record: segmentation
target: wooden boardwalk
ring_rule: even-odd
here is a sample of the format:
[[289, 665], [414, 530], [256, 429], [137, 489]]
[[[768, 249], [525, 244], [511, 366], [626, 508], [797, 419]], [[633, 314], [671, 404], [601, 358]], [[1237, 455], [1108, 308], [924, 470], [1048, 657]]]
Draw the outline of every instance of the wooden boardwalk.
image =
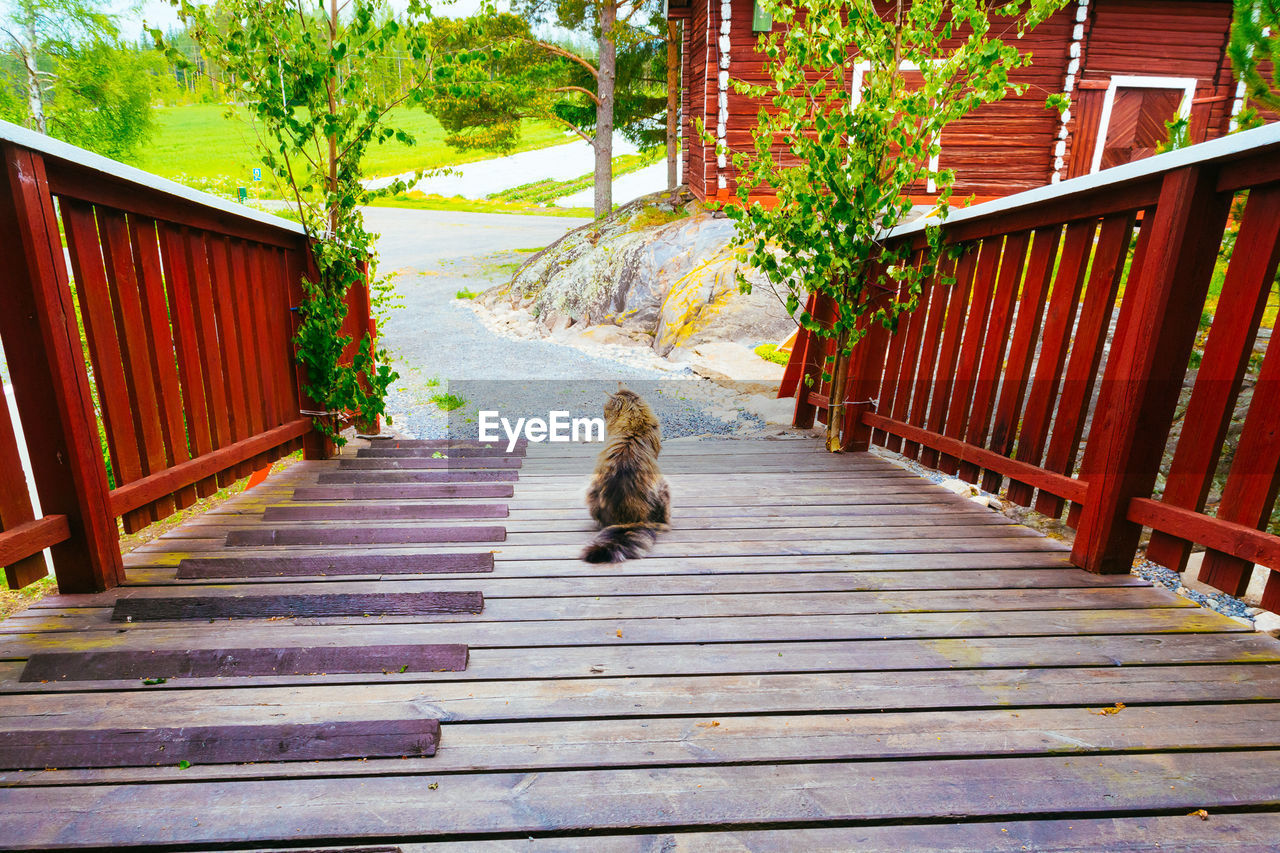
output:
[[1070, 567], [1064, 547], [870, 455], [828, 456], [811, 441], [669, 442], [662, 459], [675, 496], [674, 524], [650, 557], [611, 568], [576, 560], [590, 530], [581, 499], [594, 448], [536, 445], [527, 457], [439, 455], [433, 447], [350, 449], [336, 461], [301, 464], [128, 557], [128, 584], [101, 596], [57, 596], [0, 625], [0, 769], [0, 847], [319, 848], [640, 851], [1277, 849], [1280, 816], [1280, 644], [1131, 576], [1095, 576]]

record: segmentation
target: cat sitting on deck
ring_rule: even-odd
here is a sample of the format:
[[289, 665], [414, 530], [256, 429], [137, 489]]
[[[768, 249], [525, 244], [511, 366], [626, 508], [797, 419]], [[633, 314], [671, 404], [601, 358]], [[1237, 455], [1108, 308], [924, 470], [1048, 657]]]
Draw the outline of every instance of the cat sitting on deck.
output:
[[587, 506], [602, 530], [583, 552], [582, 559], [591, 563], [611, 563], [642, 556], [652, 545], [658, 532], [667, 530], [670, 518], [670, 490], [656, 463], [661, 445], [660, 425], [652, 409], [636, 394], [620, 386], [605, 404], [606, 443], [597, 460], [587, 496]]

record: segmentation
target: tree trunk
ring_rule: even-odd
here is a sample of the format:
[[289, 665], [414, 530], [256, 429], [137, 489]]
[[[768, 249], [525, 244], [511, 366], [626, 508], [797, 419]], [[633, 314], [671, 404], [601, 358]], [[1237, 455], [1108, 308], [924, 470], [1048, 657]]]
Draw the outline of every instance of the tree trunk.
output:
[[[336, 235], [338, 228], [338, 209], [331, 199], [335, 199], [338, 193], [338, 156], [336, 135], [331, 133], [328, 137], [328, 151], [329, 167], [328, 182], [330, 194], [329, 216], [330, 235]], [[327, 83], [328, 107], [331, 116], [337, 116], [336, 90], [339, 84], [338, 76], [339, 70], [335, 67]], [[336, 40], [339, 21], [338, 14], [337, 0], [330, 0], [329, 45], [331, 54]]]
[[603, 0], [600, 5], [600, 34], [597, 97], [597, 120], [594, 140], [595, 160], [594, 177], [595, 189], [594, 212], [597, 219], [602, 218], [610, 213], [612, 208], [612, 140], [614, 125], [614, 107], [616, 76], [616, 36], [617, 0]]
[[35, 130], [47, 136], [47, 124], [43, 106], [43, 94], [39, 77], [37, 55], [37, 34], [35, 24], [35, 16], [33, 11], [25, 22], [28, 42], [26, 48], [20, 53], [28, 81], [28, 104]]
[[671, 19], [668, 23], [667, 44], [667, 64], [666, 68], [668, 93], [667, 102], [667, 127], [666, 136], [667, 180], [668, 190], [674, 190], [679, 183], [678, 154], [677, 140], [679, 121], [680, 63], [679, 23]]
[[826, 431], [826, 448], [831, 452], [839, 452], [842, 446], [842, 430], [844, 419], [844, 405], [847, 394], [847, 382], [849, 369], [850, 355], [847, 351], [850, 333], [844, 329], [837, 335], [835, 359], [830, 368], [832, 378], [829, 389], [828, 421]]

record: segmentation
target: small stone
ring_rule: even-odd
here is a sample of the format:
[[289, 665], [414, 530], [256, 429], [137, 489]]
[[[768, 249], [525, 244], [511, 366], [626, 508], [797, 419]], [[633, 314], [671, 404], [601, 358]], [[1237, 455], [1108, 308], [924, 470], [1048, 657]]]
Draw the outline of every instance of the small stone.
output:
[[1273, 613], [1264, 611], [1257, 616], [1254, 620], [1254, 626], [1257, 631], [1267, 634], [1271, 636], [1280, 638], [1280, 616]]
[[1245, 611], [1247, 615], [1253, 617], [1266, 612], [1263, 608], [1259, 607], [1247, 607]]
[[973, 489], [969, 484], [957, 478], [951, 478], [942, 481], [939, 485], [955, 494], [962, 496], [973, 496]]
[[974, 495], [969, 497], [969, 500], [985, 508], [991, 508], [990, 499], [984, 495]]

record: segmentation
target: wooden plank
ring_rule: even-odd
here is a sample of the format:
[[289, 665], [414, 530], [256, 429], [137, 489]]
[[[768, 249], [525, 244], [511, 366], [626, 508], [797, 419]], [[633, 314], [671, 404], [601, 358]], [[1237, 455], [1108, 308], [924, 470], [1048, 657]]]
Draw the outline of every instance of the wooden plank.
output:
[[426, 470], [447, 470], [451, 471], [497, 469], [513, 469], [521, 467], [521, 460], [517, 458], [487, 458], [483, 457], [451, 458], [341, 458], [338, 463], [338, 470], [365, 471], [403, 471]]
[[245, 578], [375, 574], [382, 575], [466, 572], [493, 572], [493, 557], [491, 553], [476, 554], [332, 555], [320, 557], [293, 557], [184, 559], [177, 567], [177, 577], [181, 579]]
[[0, 534], [0, 564], [6, 567], [6, 579], [10, 589], [16, 590], [47, 575], [43, 555], [39, 552], [68, 540], [72, 536], [67, 517], [62, 515], [55, 515], [6, 527]]
[[[198, 595], [178, 597], [164, 589], [166, 597], [129, 597], [119, 599], [108, 614], [78, 613], [84, 625], [196, 619], [269, 618], [275, 616], [306, 618], [440, 615], [440, 621], [450, 621], [450, 615], [460, 614], [467, 619], [483, 610], [487, 621], [650, 619], [805, 615], [830, 615], [1027, 610], [1125, 610], [1135, 608], [1191, 609], [1196, 605], [1163, 590], [1135, 587], [1102, 588], [979, 590], [936, 590], [924, 601], [913, 591], [746, 594], [586, 596], [503, 598], [464, 592], [251, 594], [209, 588]], [[44, 607], [19, 618], [12, 627], [22, 628], [30, 620], [57, 618], [60, 611]]]
[[[1035, 578], [1035, 569], [1074, 570], [1063, 551], [1020, 552], [1010, 551], [1001, 553], [873, 555], [811, 555], [789, 556], [786, 561], [759, 560], [714, 556], [669, 558], [649, 557], [639, 561], [630, 561], [623, 573], [629, 575], [670, 575], [732, 573], [749, 574], [785, 574], [793, 572], [896, 572], [941, 571], [962, 577], [975, 571], [1016, 569], [1019, 577]], [[336, 574], [325, 570], [329, 560], [337, 559], [335, 567], [359, 575], [358, 566], [367, 560], [393, 567], [400, 564], [431, 566], [453, 558], [494, 558], [492, 553], [453, 555], [442, 553], [421, 554], [417, 549], [401, 548], [375, 554], [346, 555], [329, 552], [282, 556], [231, 558], [190, 558], [179, 554], [129, 555], [130, 575], [141, 583], [149, 583], [189, 561], [183, 571], [193, 572], [192, 577], [224, 577], [216, 572], [227, 571], [246, 572], [225, 577], [270, 578], [275, 571], [288, 578], [289, 566], [298, 562], [297, 572], [305, 573], [312, 570], [306, 563], [314, 559], [317, 576]], [[567, 577], [590, 576], [605, 571], [572, 557], [555, 560], [502, 560], [504, 577]], [[1102, 579], [1081, 571], [1080, 577], [1094, 578], [1093, 583], [1115, 584], [1123, 580], [1123, 575]], [[1024, 585], [1006, 581], [1001, 586]], [[955, 588], [967, 585], [958, 579]], [[212, 563], [207, 569], [201, 568], [204, 563]]]
[[[1004, 363], [1004, 355], [1012, 323], [1015, 303], [1021, 283], [1031, 232], [1024, 231], [1007, 236], [1001, 257], [999, 272], [991, 299], [992, 303], [985, 336], [981, 344], [980, 361], [974, 386], [974, 397], [970, 415], [966, 423], [962, 438], [968, 444], [985, 448], [996, 400], [996, 393]], [[974, 466], [961, 464], [959, 475], [968, 482], [976, 482], [980, 470]]]
[[360, 595], [314, 595], [306, 594], [267, 596], [248, 595], [226, 598], [205, 597], [121, 599], [112, 610], [112, 622], [213, 619], [293, 617], [454, 614], [478, 614], [484, 609], [483, 599], [480, 592], [451, 592], [447, 593], [375, 593]]
[[[1021, 426], [1018, 432], [1015, 460], [1039, 467], [1047, 439], [1053, 407], [1056, 399], [1079, 303], [1086, 266], [1085, 261], [1092, 248], [1096, 220], [1071, 222], [1066, 229], [1047, 310], [1041, 344]], [[1008, 487], [1008, 500], [1024, 506], [1030, 506], [1034, 487], [1028, 483], [1012, 480]]]
[[[234, 317], [240, 332], [240, 346], [237, 359], [241, 368], [245, 390], [249, 435], [256, 435], [266, 430], [267, 390], [264, 386], [260, 367], [262, 359], [261, 351], [263, 342], [255, 325], [253, 304], [262, 294], [255, 293], [246, 262], [244, 240], [223, 240], [230, 277], [227, 283]], [[268, 460], [264, 454], [247, 463], [250, 473], [266, 466]]]
[[[1017, 318], [1004, 372], [999, 400], [988, 446], [995, 453], [1008, 457], [1013, 450], [1018, 419], [1022, 409], [1035, 357], [1036, 347], [1044, 317], [1051, 276], [1062, 232], [1062, 227], [1051, 227], [1035, 231], [1017, 310]], [[999, 492], [1003, 476], [997, 472], [988, 469], [982, 480], [982, 489], [992, 493]]]
[[518, 472], [502, 470], [449, 470], [445, 471], [403, 472], [368, 471], [340, 471], [321, 473], [318, 478], [319, 485], [386, 485], [397, 484], [504, 482], [515, 482], [518, 478]]
[[300, 419], [220, 448], [112, 490], [111, 501], [112, 511], [122, 515], [133, 508], [146, 505], [154, 500], [156, 496], [170, 493], [177, 488], [194, 483], [222, 471], [232, 468], [245, 459], [251, 459], [266, 451], [280, 446], [310, 431], [310, 420]]
[[338, 521], [375, 520], [405, 520], [507, 518], [509, 512], [506, 504], [457, 504], [451, 503], [390, 506], [375, 505], [343, 506], [310, 505], [306, 506], [272, 506], [267, 508], [263, 515], [264, 521], [309, 521], [332, 520]]
[[1073, 549], [1073, 560], [1083, 567], [1100, 572], [1129, 572], [1142, 528], [1126, 519], [1130, 500], [1151, 494], [1193, 343], [1216, 256], [1216, 241], [1201, 239], [1206, 234], [1222, 234], [1231, 198], [1215, 194], [1211, 176], [1193, 167], [1168, 173], [1162, 185], [1160, 201], [1151, 223], [1151, 240], [1139, 280], [1128, 285], [1125, 300], [1133, 299], [1133, 315], [1123, 338], [1113, 345], [1089, 442], [1097, 451], [1087, 454], [1084, 475], [1091, 484]]
[[466, 670], [468, 650], [464, 644], [401, 645], [273, 648], [269, 647], [178, 650], [55, 652], [36, 653], [29, 658], [19, 680], [23, 682], [50, 682], [174, 678], [181, 679], [296, 675], [407, 672], [423, 673]]
[[[1239, 392], [1280, 259], [1280, 185], [1251, 190], [1236, 240], [1239, 252], [1233, 252], [1190, 400], [1161, 499], [1165, 503], [1197, 511], [1203, 509], [1233, 414], [1233, 404]], [[1176, 531], [1154, 531], [1148, 546], [1148, 558], [1179, 571], [1185, 569], [1190, 543]]]
[[301, 487], [293, 492], [293, 501], [324, 501], [391, 500], [396, 501], [453, 498], [510, 498], [515, 493], [511, 485], [488, 483], [458, 484], [449, 484], [382, 486], [378, 485]]
[[123, 578], [116, 523], [107, 506], [107, 483], [81, 337], [69, 283], [58, 218], [50, 195], [42, 157], [9, 143], [0, 141], [0, 245], [12, 283], [6, 290], [6, 310], [0, 312], [0, 330], [41, 507], [46, 514], [66, 516], [73, 536], [51, 549], [59, 587], [65, 591], [91, 592], [115, 586]]
[[[387, 623], [364, 621], [346, 624], [256, 623], [201, 629], [202, 641], [210, 645], [277, 646], [281, 645], [463, 643], [473, 650], [483, 647], [532, 648], [555, 646], [624, 646], [677, 643], [807, 642], [812, 641], [907, 639], [963, 639], [1012, 636], [1054, 638], [1065, 636], [1231, 634], [1252, 633], [1244, 624], [1202, 608], [1143, 608], [1126, 610], [988, 611], [975, 618], [975, 611], [860, 614], [738, 616], [689, 618], [619, 618], [611, 620], [490, 622], [486, 621]], [[82, 625], [73, 633], [11, 633], [3, 638], [4, 658], [22, 658], [41, 651], [81, 650], [90, 639], [102, 650], [171, 648], [188, 649], [191, 644], [191, 624], [124, 626], [104, 620], [97, 627]], [[1249, 669], [1249, 678], [1267, 676], [1267, 670]]]
[[[159, 223], [160, 246], [165, 290], [172, 320], [173, 341], [176, 352], [178, 372], [182, 389], [182, 410], [192, 455], [199, 456], [214, 450], [209, 399], [195, 317], [195, 273], [187, 253], [186, 238], [181, 230], [169, 223]], [[209, 497], [218, 490], [215, 478], [210, 477], [196, 483], [194, 488], [199, 497]]]
[[0, 767], [31, 770], [74, 767], [179, 766], [183, 764], [221, 764], [268, 761], [273, 762], [312, 761], [385, 757], [426, 758], [435, 755], [441, 733], [438, 719], [403, 719], [329, 722], [298, 725], [220, 726], [194, 726], [177, 728], [72, 730], [33, 730], [0, 732]]
[[[974, 399], [974, 390], [985, 333], [992, 306], [992, 295], [996, 286], [997, 272], [1005, 240], [1003, 234], [983, 240], [979, 250], [971, 285], [966, 280], [962, 284], [971, 288], [967, 315], [963, 331], [963, 340], [955, 339], [960, 348], [954, 367], [954, 376], [948, 376], [948, 393], [942, 401], [947, 410], [944, 425], [937, 431], [951, 438], [963, 440]], [[939, 456], [938, 467], [945, 473], [956, 475], [959, 469], [958, 460], [946, 453]]]
[[[1070, 354], [1056, 406], [1055, 422], [1043, 464], [1048, 470], [1069, 475], [1073, 471], [1105, 346], [1134, 225], [1133, 214], [1124, 214], [1101, 220], [1083, 303], [1079, 313]], [[1036, 510], [1052, 519], [1061, 516], [1063, 503], [1060, 497], [1042, 491], [1034, 505]]]
[[[1233, 809], [1270, 806], [1275, 800], [1273, 754], [1258, 752], [1101, 756], [1082, 762], [1065, 756], [825, 764], [817, 777], [814, 765], [549, 771], [538, 774], [469, 774], [436, 777], [429, 792], [425, 776], [366, 777], [357, 784], [363, 808], [350, 810], [351, 781], [317, 779], [186, 784], [180, 798], [163, 786], [83, 786], [48, 789], [12, 788], [0, 790], [0, 830], [26, 848], [119, 840], [133, 837], [140, 822], [147, 825], [150, 843], [229, 843], [247, 836], [296, 840], [381, 839], [391, 827], [399, 835], [446, 838], [468, 833], [571, 831], [673, 827], [812, 825], [857, 821], [912, 821], [944, 814], [954, 817], [1001, 817], [1020, 814], [1062, 815]], [[162, 824], [152, 819], [159, 811], [169, 819]]]
[[[121, 344], [117, 336], [117, 329], [94, 210], [89, 207], [65, 201], [61, 206], [71, 267], [77, 286], [76, 291], [104, 429], [107, 439], [111, 470], [117, 484], [135, 481], [144, 475], [133, 406], [128, 391]], [[150, 513], [133, 512], [125, 520], [126, 532], [136, 531], [151, 521]]]
[[[232, 419], [230, 379], [226, 374], [217, 321], [219, 298], [216, 285], [212, 277], [210, 249], [204, 233], [188, 230], [184, 232], [185, 255], [191, 274], [193, 307], [197, 337], [197, 348], [202, 358], [202, 371], [208, 403], [212, 445], [214, 449], [233, 444], [237, 439]], [[225, 486], [235, 481], [234, 471], [226, 471], [216, 476], [216, 485]]]
[[[129, 235], [146, 327], [151, 373], [154, 379], [161, 435], [168, 467], [191, 459], [188, 443], [189, 432], [185, 423], [182, 400], [184, 392], [179, 377], [172, 321], [177, 318], [166, 299], [156, 221], [136, 216], [129, 220]], [[197, 500], [198, 496], [193, 486], [185, 486], [175, 492], [172, 499], [177, 509], [187, 508]]]
[[[1229, 555], [1239, 561], [1270, 566], [1280, 565], [1280, 538], [1249, 525], [1232, 522], [1221, 517], [1210, 517], [1194, 511], [1151, 499], [1133, 499], [1128, 512], [1130, 521], [1204, 544], [1216, 554]], [[1250, 575], [1246, 572], [1233, 588], [1247, 585]]]
[[376, 527], [362, 526], [344, 529], [331, 527], [311, 528], [266, 528], [234, 529], [227, 532], [226, 541], [227, 547], [297, 545], [344, 545], [418, 543], [499, 542], [506, 540], [505, 528], [496, 526], [459, 527], [428, 527], [416, 525], [411, 527]]
[[[226, 394], [231, 438], [237, 442], [250, 438], [253, 433], [249, 410], [252, 401], [247, 392], [243, 361], [244, 351], [240, 335], [248, 329], [239, 323], [233, 291], [234, 287], [229, 266], [227, 241], [207, 234], [205, 240], [209, 264], [217, 329], [216, 343], [221, 362], [221, 373], [226, 384]], [[252, 465], [243, 462], [236, 465], [234, 479], [239, 479], [252, 473]]]
[[[64, 515], [37, 526], [26, 476], [23, 468], [15, 431], [10, 415], [8, 398], [4, 383], [0, 380], [0, 475], [0, 534], [0, 566], [4, 567], [8, 589], [17, 590], [47, 575], [48, 571], [41, 549], [70, 538], [70, 528]], [[57, 534], [57, 538], [49, 542], [52, 534]]]
[[424, 458], [438, 458], [434, 454], [441, 454], [450, 459], [505, 459], [518, 468], [521, 458], [526, 455], [529, 443], [526, 439], [519, 439], [511, 451], [507, 451], [507, 442], [486, 442], [452, 439], [419, 443], [395, 439], [380, 441], [376, 444], [356, 450], [356, 458], [397, 458], [401, 459]]
[[[910, 409], [911, 421], [922, 426], [925, 422], [930, 398], [932, 394], [935, 364], [950, 291], [942, 282], [944, 277], [955, 271], [955, 261], [944, 256], [938, 260], [938, 270], [930, 286], [928, 317], [921, 342], [921, 354], [917, 368]], [[920, 449], [919, 443], [905, 441], [903, 447], [903, 454], [913, 460], [918, 457]]]
[[950, 449], [952, 458], [959, 460], [973, 461], [975, 465], [1012, 477], [1017, 475], [1021, 482], [1062, 494], [1073, 500], [1083, 500], [1087, 492], [1087, 484], [1069, 477], [999, 455], [991, 451], [965, 444], [957, 440], [873, 414], [866, 414], [864, 419], [880, 428], [900, 434], [915, 441], [921, 445], [939, 450]]
[[[1027, 850], [1103, 850], [1130, 853], [1150, 849], [1152, 839], [1176, 839], [1175, 844], [1194, 849], [1237, 851], [1265, 849], [1280, 832], [1280, 813], [1220, 813], [1210, 821], [1189, 820], [1187, 816], [1165, 817], [1079, 817], [1054, 820], [1036, 819], [967, 823], [941, 823], [757, 830], [732, 829], [728, 830], [570, 837], [531, 837], [518, 842], [505, 840], [470, 841], [467, 846], [478, 853], [500, 853], [558, 851], [589, 851], [593, 853], [648, 853], [657, 849], [669, 853], [789, 853], [800, 849], [809, 853], [846, 853], [850, 851], [945, 850], [949, 853], [1020, 853]], [[435, 853], [455, 847], [451, 842], [415, 844], [413, 853]]]
[[[1280, 347], [1268, 347], [1261, 368], [1233, 462], [1217, 512], [1217, 520], [1262, 530], [1266, 528], [1280, 488], [1280, 434], [1275, 415], [1280, 409]], [[1202, 580], [1235, 595], [1243, 595], [1249, 583], [1252, 567], [1247, 560], [1214, 549], [1206, 553], [1200, 575]], [[1262, 552], [1266, 557], [1258, 562], [1280, 570], [1280, 560], [1275, 559], [1280, 536], [1264, 535], [1264, 540], [1270, 544]]]
[[[936, 374], [931, 384], [926, 429], [941, 434], [946, 423], [947, 413], [946, 407], [951, 394], [955, 371], [960, 349], [962, 331], [968, 307], [968, 297], [971, 286], [977, 251], [974, 246], [966, 246], [955, 267], [955, 281], [949, 289], [949, 300], [938, 349]], [[939, 455], [935, 449], [926, 447], [921, 450], [920, 462], [927, 467], [938, 467]]]
[[[143, 476], [162, 471], [169, 465], [164, 443], [157, 390], [152, 371], [151, 343], [146, 328], [127, 222], [123, 213], [97, 208], [97, 223], [109, 292], [115, 316], [115, 328], [126, 379], [127, 401], [132, 412], [136, 443]], [[164, 496], [145, 509], [151, 520], [160, 520], [176, 511], [172, 497]], [[125, 517], [125, 532], [134, 532], [142, 526], [142, 510]]]

